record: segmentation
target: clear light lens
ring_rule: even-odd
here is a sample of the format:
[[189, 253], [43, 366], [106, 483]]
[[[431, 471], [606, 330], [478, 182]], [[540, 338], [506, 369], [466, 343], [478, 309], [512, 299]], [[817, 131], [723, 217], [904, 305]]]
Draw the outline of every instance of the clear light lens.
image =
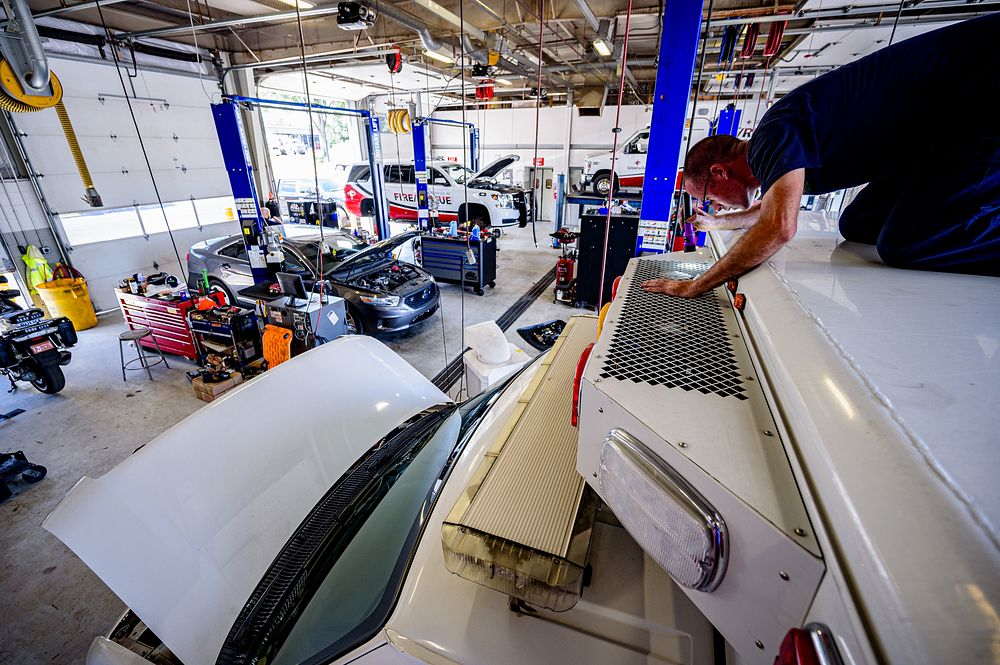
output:
[[727, 530], [724, 521], [702, 495], [675, 470], [646, 448], [643, 444], [623, 430], [614, 429], [603, 444], [598, 479], [600, 494], [634, 539], [677, 583], [689, 588], [709, 592], [717, 588], [725, 573], [729, 547]]
[[607, 42], [603, 38], [599, 38], [594, 40], [593, 45], [595, 50], [599, 55], [603, 57], [607, 57], [611, 55], [611, 50]]
[[498, 198], [499, 205], [505, 208], [509, 208], [513, 207], [513, 203], [512, 198], [509, 194], [500, 194]]
[[365, 296], [359, 296], [363, 303], [381, 306], [396, 306], [399, 304], [400, 300], [399, 296]]

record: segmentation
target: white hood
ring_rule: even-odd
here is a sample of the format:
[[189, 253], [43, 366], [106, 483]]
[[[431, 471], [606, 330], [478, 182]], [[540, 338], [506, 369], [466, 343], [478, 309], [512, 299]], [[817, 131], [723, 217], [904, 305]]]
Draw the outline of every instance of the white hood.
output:
[[307, 352], [243, 385], [179, 423], [98, 479], [82, 478], [42, 524], [71, 548], [156, 634], [187, 665], [214, 662], [237, 615], [287, 539], [324, 494], [365, 451], [402, 422], [432, 405], [448, 402], [449, 398], [384, 345], [368, 337], [345, 337]]

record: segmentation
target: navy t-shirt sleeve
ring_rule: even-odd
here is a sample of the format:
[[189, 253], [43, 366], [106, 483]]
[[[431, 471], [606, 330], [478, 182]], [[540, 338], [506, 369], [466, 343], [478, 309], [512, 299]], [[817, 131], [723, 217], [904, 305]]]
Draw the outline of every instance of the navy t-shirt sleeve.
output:
[[[752, 172], [761, 182], [761, 195], [765, 194], [781, 176], [800, 168], [809, 169], [819, 167], [819, 161], [814, 141], [808, 140], [801, 129], [794, 123], [782, 118], [765, 118], [754, 132], [748, 148], [747, 159]], [[808, 194], [808, 181], [806, 186]]]

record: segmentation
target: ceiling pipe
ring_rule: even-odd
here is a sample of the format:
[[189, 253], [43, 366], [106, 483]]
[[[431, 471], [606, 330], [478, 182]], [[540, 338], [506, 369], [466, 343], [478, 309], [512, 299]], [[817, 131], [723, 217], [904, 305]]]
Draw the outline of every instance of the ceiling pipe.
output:
[[50, 68], [27, 0], [13, 0], [11, 8], [25, 48], [24, 57], [29, 68], [26, 80], [22, 82], [28, 88], [25, 92], [40, 92], [48, 89], [50, 78]]
[[[276, 23], [297, 20], [297, 12], [295, 10], [270, 14], [218, 20], [201, 23], [189, 24], [131, 32], [116, 33], [116, 37], [124, 38], [161, 37], [183, 35], [209, 30], [220, 29], [265, 23]], [[306, 19], [320, 17], [338, 13], [337, 5], [308, 9], [299, 10], [302, 19]]]
[[[713, 20], [710, 27], [715, 28], [744, 24], [802, 20], [811, 20], [825, 18], [840, 18], [844, 19], [861, 16], [874, 16], [888, 12], [894, 12], [899, 11], [899, 3], [892, 4], [851, 6], [846, 8], [807, 10], [796, 12], [763, 16], [734, 18]], [[957, 7], [967, 7], [971, 4], [966, 0], [946, 0], [938, 2], [927, 1], [902, 7], [902, 12], [925, 11], [935, 9]], [[977, 7], [991, 6], [1000, 4], [1000, 0], [985, 0], [975, 5]]]
[[409, 29], [418, 35], [424, 49], [428, 51], [437, 51], [442, 48], [443, 44], [433, 38], [427, 25], [418, 18], [391, 5], [381, 3], [370, 0], [361, 0], [360, 4], [364, 5], [374, 10], [379, 14]]
[[596, 32], [599, 28], [599, 21], [594, 14], [586, 0], [574, 0], [577, 6], [580, 10], [584, 18]]

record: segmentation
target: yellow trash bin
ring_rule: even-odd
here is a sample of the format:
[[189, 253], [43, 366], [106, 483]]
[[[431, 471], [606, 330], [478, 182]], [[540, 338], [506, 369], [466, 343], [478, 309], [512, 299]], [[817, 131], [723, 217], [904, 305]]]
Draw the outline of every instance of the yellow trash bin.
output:
[[88, 329], [97, 325], [97, 318], [89, 296], [89, 292], [86, 281], [81, 278], [64, 278], [41, 283], [36, 288], [52, 317], [64, 316], [70, 319], [77, 331]]

